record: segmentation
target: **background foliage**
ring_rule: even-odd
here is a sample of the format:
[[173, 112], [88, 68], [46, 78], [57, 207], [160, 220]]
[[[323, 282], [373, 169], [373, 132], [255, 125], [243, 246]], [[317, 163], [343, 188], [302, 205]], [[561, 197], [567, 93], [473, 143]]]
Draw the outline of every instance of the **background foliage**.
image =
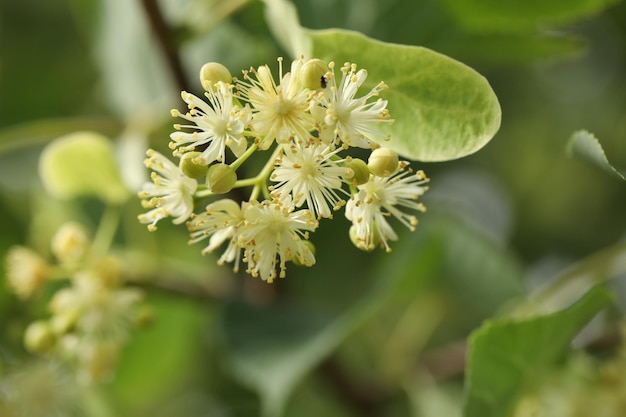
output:
[[[346, 28], [382, 41], [425, 47], [465, 63], [487, 78], [502, 108], [502, 124], [496, 137], [477, 153], [451, 161], [414, 163], [431, 177], [431, 189], [423, 199], [428, 209], [415, 233], [404, 233], [389, 254], [360, 252], [347, 239], [348, 221], [338, 218], [334, 231], [322, 227], [315, 235], [317, 265], [312, 268], [290, 268], [288, 278], [272, 285], [216, 267], [214, 258], [200, 256], [198, 248], [187, 246], [186, 231], [163, 224], [155, 234], [136, 222], [140, 202], [132, 198], [123, 207], [122, 223], [114, 241], [133, 266], [133, 282], [145, 288], [156, 318], [150, 327], [135, 331], [112, 381], [82, 389], [62, 403], [62, 415], [109, 416], [443, 416], [589, 416], [602, 404], [607, 415], [621, 416], [626, 396], [626, 373], [621, 338], [626, 262], [626, 190], [624, 180], [614, 173], [626, 168], [626, 5], [617, 1], [485, 2], [470, 0], [376, 0], [312, 1], [179, 0], [158, 2], [170, 31], [166, 41], [180, 59], [178, 68], [155, 37], [143, 2], [126, 0], [76, 1], [2, 0], [0, 12], [0, 254], [19, 243], [48, 254], [51, 235], [64, 220], [77, 219], [94, 229], [104, 208], [91, 196], [63, 202], [44, 194], [36, 165], [43, 146], [60, 136], [85, 129], [113, 138], [122, 177], [134, 187], [144, 181], [143, 154], [148, 145], [163, 150], [172, 124], [168, 109], [180, 106], [179, 89], [198, 92], [197, 70], [207, 61], [223, 62], [231, 71], [272, 62], [280, 55], [289, 56], [299, 24], [308, 29]], [[0, 286], [0, 384], [10, 384], [15, 373], [32, 372], [42, 359], [25, 352], [21, 344], [24, 328], [46, 311], [43, 297], [25, 305], [4, 286]], [[344, 33], [313, 32], [315, 52], [350, 47], [356, 41]], [[349, 59], [369, 68], [385, 58], [363, 52]], [[417, 66], [406, 77], [421, 74]]]

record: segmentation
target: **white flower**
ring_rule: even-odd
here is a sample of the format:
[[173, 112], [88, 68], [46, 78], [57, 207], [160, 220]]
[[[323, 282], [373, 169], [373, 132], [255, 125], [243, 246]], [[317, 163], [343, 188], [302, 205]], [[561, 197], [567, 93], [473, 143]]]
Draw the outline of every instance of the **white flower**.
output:
[[53, 320], [74, 322], [75, 326], [74, 332], [82, 338], [101, 340], [125, 341], [127, 337], [135, 314], [135, 309], [142, 298], [142, 294], [138, 289], [110, 286], [97, 271], [83, 270], [76, 274], [71, 281], [72, 285], [57, 292], [50, 302], [50, 308], [53, 314]]
[[156, 224], [159, 220], [171, 216], [175, 217], [172, 223], [179, 224], [185, 221], [191, 214], [193, 210], [193, 195], [197, 188], [197, 181], [185, 176], [175, 164], [158, 152], [151, 149], [147, 151], [148, 157], [145, 161], [145, 165], [154, 171], [150, 174], [153, 182], [144, 184], [143, 190], [139, 192], [143, 207], [152, 210], [138, 216], [140, 222], [148, 225], [149, 230], [156, 230]]
[[67, 222], [61, 226], [54, 236], [51, 245], [52, 252], [62, 264], [71, 265], [76, 265], [86, 254], [89, 248], [90, 240], [84, 227], [76, 222]]
[[222, 199], [208, 205], [205, 212], [198, 215], [193, 216], [191, 221], [187, 222], [191, 238], [189, 243], [195, 243], [209, 237], [209, 243], [202, 251], [203, 254], [212, 252], [220, 246], [227, 240], [229, 241], [228, 247], [219, 259], [217, 263], [221, 265], [226, 262], [234, 262], [234, 271], [237, 272], [239, 268], [241, 249], [237, 241], [237, 232], [240, 225], [244, 223], [243, 213], [239, 204], [232, 200], [228, 199]]
[[271, 202], [267, 200], [261, 203], [254, 201], [244, 207], [245, 224], [239, 232], [239, 244], [244, 247], [244, 261], [248, 263], [247, 272], [255, 277], [260, 276], [264, 281], [273, 282], [277, 275], [277, 265], [280, 271], [278, 277], [285, 277], [286, 263], [294, 258], [302, 265], [311, 266], [316, 262], [310, 248], [302, 239], [308, 239], [308, 231], [313, 231], [319, 226], [312, 213], [308, 210], [291, 211], [290, 204], [275, 200]]
[[[234, 104], [233, 100], [232, 85], [226, 84], [220, 81], [213, 86], [205, 93], [208, 103], [193, 95], [184, 91], [181, 94], [183, 100], [187, 103], [190, 110], [186, 114], [182, 114], [177, 110], [172, 110], [172, 116], [182, 118], [192, 123], [188, 125], [175, 124], [174, 126], [178, 131], [171, 134], [170, 148], [175, 149], [175, 156], [186, 152], [193, 151], [198, 147], [208, 145], [196, 159], [200, 165], [208, 165], [215, 161], [221, 162], [225, 161], [225, 149], [227, 145], [237, 157], [242, 155], [247, 147], [247, 139], [242, 135], [250, 118], [250, 110], [247, 106], [242, 108]], [[192, 132], [184, 132], [179, 129], [190, 129]]]
[[308, 110], [309, 106], [310, 91], [303, 86], [299, 78], [299, 71], [303, 64], [303, 58], [301, 57], [292, 62], [291, 71], [283, 76], [282, 71], [282, 59], [279, 59], [280, 82], [277, 86], [267, 65], [244, 72], [244, 81], [238, 81], [238, 87], [240, 94], [240, 98], [251, 105], [253, 114], [251, 125], [252, 132], [257, 138], [260, 149], [268, 149], [275, 140], [280, 143], [286, 143], [293, 135], [304, 140], [308, 139], [311, 131], [315, 130], [315, 122]]
[[329, 145], [314, 141], [305, 144], [298, 142], [283, 146], [282, 151], [276, 161], [275, 168], [269, 179], [279, 183], [271, 188], [273, 197], [282, 198], [290, 195], [296, 207], [301, 207], [305, 202], [308, 208], [319, 218], [323, 217], [332, 218], [331, 208], [335, 210], [339, 209], [345, 202], [339, 195], [340, 191], [347, 194], [341, 187], [345, 181], [343, 177], [350, 176], [351, 170], [342, 164], [346, 161], [335, 156], [340, 149], [333, 150]]
[[390, 177], [379, 177], [371, 175], [368, 182], [358, 187], [358, 192], [347, 202], [345, 216], [354, 223], [351, 233], [357, 247], [366, 250], [371, 250], [379, 243], [390, 251], [387, 240], [397, 240], [397, 235], [386, 220], [392, 215], [413, 232], [418, 221], [415, 215], [403, 212], [401, 208], [424, 212], [426, 207], [416, 200], [429, 188], [425, 184], [429, 181], [421, 170], [415, 173], [410, 169], [405, 169], [407, 164], [401, 163], [398, 171]]
[[320, 137], [334, 141], [336, 136], [346, 145], [370, 149], [373, 142], [378, 142], [389, 139], [389, 135], [376, 128], [380, 123], [389, 123], [393, 122], [386, 107], [388, 101], [380, 99], [368, 102], [370, 98], [378, 96], [381, 91], [388, 87], [382, 82], [378, 84], [362, 97], [355, 98], [356, 94], [367, 78], [367, 70], [361, 69], [357, 72], [356, 64], [345, 63], [341, 69], [342, 77], [338, 87], [336, 81], [334, 71], [334, 63], [330, 62], [329, 67], [332, 71], [325, 75], [327, 86], [322, 93], [318, 94], [316, 100], [320, 106], [312, 106], [311, 111], [318, 121], [323, 122]]

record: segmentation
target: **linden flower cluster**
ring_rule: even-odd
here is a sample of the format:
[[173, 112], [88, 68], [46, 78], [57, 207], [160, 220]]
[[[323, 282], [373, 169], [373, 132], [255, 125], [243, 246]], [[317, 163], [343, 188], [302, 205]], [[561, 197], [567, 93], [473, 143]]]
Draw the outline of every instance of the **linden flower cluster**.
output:
[[90, 383], [104, 379], [112, 373], [122, 348], [128, 338], [130, 329], [135, 325], [143, 310], [139, 309], [143, 296], [140, 290], [123, 286], [121, 262], [110, 254], [94, 259], [90, 256], [91, 242], [81, 224], [70, 222], [63, 225], [54, 236], [51, 247], [56, 262], [50, 263], [37, 252], [22, 246], [16, 246], [9, 250], [6, 259], [6, 275], [9, 286], [19, 297], [25, 300], [34, 297], [48, 282], [65, 281], [67, 285], [62, 286], [53, 294], [48, 306], [51, 314], [49, 318], [35, 321], [28, 326], [24, 335], [24, 343], [27, 349], [36, 353], [51, 353], [56, 357], [72, 364], [77, 371], [79, 382]]
[[[185, 113], [172, 109], [172, 115], [185, 121], [175, 125], [169, 145], [177, 164], [155, 150], [148, 150], [145, 165], [152, 170], [152, 182], [146, 183], [139, 195], [147, 212], [139, 216], [139, 221], [155, 231], [157, 222], [169, 216], [175, 224], [186, 223], [190, 233], [190, 243], [207, 242], [201, 253], [209, 253], [226, 246], [217, 263], [233, 263], [236, 272], [243, 263], [248, 273], [269, 282], [284, 276], [288, 261], [307, 266], [315, 264], [314, 246], [307, 240], [322, 219], [332, 219], [334, 212], [345, 207], [345, 215], [352, 223], [348, 236], [357, 247], [369, 251], [380, 245], [389, 251], [389, 241], [398, 239], [388, 220], [393, 216], [412, 231], [418, 222], [415, 213], [426, 210], [418, 199], [427, 189], [428, 179], [422, 171], [415, 172], [390, 149], [377, 144], [391, 138], [380, 128], [392, 122], [385, 100], [378, 96], [388, 87], [381, 81], [363, 95], [360, 90], [367, 78], [367, 71], [347, 62], [337, 71], [333, 62], [327, 65], [318, 59], [306, 60], [301, 56], [293, 61], [289, 72], [283, 73], [282, 59], [278, 59], [279, 75], [276, 81], [267, 65], [243, 71], [242, 79], [234, 78], [222, 64], [206, 63], [200, 71], [204, 99], [183, 91], [181, 95], [188, 108]], [[246, 160], [264, 151], [268, 156], [262, 169], [252, 178], [239, 178], [239, 169]], [[202, 212], [196, 212], [196, 202], [207, 197], [215, 197], [243, 187], [252, 188], [249, 199], [240, 202], [230, 198], [218, 198], [208, 204]], [[349, 155], [356, 148], [370, 151], [368, 162]]]

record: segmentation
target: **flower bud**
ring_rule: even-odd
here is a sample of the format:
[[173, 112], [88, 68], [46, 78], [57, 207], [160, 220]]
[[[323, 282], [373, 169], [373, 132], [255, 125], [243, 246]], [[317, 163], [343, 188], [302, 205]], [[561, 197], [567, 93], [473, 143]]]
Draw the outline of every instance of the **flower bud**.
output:
[[207, 90], [213, 87], [213, 85], [219, 81], [221, 81], [228, 84], [232, 83], [232, 76], [229, 70], [223, 65], [219, 63], [215, 62], [210, 62], [205, 64], [201, 67], [200, 74], [200, 80], [203, 87]]
[[180, 161], [179, 166], [184, 175], [190, 178], [198, 179], [204, 176], [208, 170], [208, 166], [199, 164], [193, 161], [202, 154], [199, 152], [187, 152], [181, 157]]
[[103, 287], [110, 288], [119, 288], [123, 281], [123, 266], [121, 261], [118, 257], [111, 255], [107, 255], [92, 265], [90, 269], [85, 272], [98, 281]]
[[374, 149], [370, 155], [367, 166], [372, 174], [381, 177], [389, 177], [398, 169], [399, 159], [396, 152], [388, 148], [381, 148]]
[[24, 299], [28, 298], [42, 286], [48, 278], [49, 274], [49, 269], [45, 260], [38, 254], [30, 249], [21, 246], [17, 246], [10, 249], [6, 257], [6, 277], [9, 285], [18, 297]]
[[73, 308], [71, 309], [67, 309], [59, 313], [52, 316], [50, 320], [50, 328], [55, 334], [60, 336], [70, 332], [72, 330], [73, 330], [77, 322], [80, 317], [81, 311], [79, 308]]
[[366, 163], [362, 160], [357, 158], [353, 158], [348, 164], [348, 168], [354, 173], [351, 178], [351, 182], [355, 185], [360, 185], [364, 184], [369, 181], [370, 172]]
[[369, 252], [375, 249], [376, 245], [380, 240], [376, 231], [375, 223], [372, 223], [372, 229], [371, 233], [373, 233], [373, 242], [369, 245], [362, 239], [357, 235], [356, 225], [352, 225], [349, 230], [349, 236], [352, 243], [359, 249], [364, 251]]
[[43, 353], [49, 351], [54, 346], [56, 339], [55, 334], [48, 323], [44, 321], [37, 321], [30, 324], [27, 328], [24, 335], [24, 344], [27, 350], [33, 353]]
[[[294, 264], [298, 266], [312, 266], [306, 262], [307, 257], [306, 254], [295, 254], [297, 255], [292, 258], [293, 265]], [[315, 256], [316, 250], [315, 245], [311, 242], [308, 240], [303, 240], [302, 243], [307, 247], [310, 252], [311, 255]]]
[[89, 239], [83, 226], [75, 222], [69, 222], [62, 225], [56, 233], [52, 240], [51, 247], [52, 252], [61, 264], [74, 265], [81, 261], [89, 248]]
[[237, 181], [237, 176], [235, 170], [226, 164], [215, 164], [210, 166], [206, 175], [206, 183], [212, 193], [221, 194], [229, 192]]
[[327, 79], [324, 77], [329, 68], [319, 59], [311, 59], [303, 65], [300, 71], [301, 82], [304, 87], [314, 90], [322, 88], [326, 88]]

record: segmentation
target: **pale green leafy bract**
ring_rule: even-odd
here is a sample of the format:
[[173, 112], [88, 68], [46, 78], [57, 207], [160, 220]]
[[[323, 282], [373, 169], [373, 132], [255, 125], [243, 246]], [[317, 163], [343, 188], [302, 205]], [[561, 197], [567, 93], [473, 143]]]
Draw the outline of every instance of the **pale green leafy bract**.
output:
[[488, 321], [470, 337], [466, 378], [466, 395], [463, 413], [463, 417], [499, 417], [509, 415], [522, 389], [560, 359], [566, 352], [574, 336], [600, 311], [612, 301], [611, 293], [605, 287], [595, 287], [578, 301], [568, 308], [552, 314], [524, 319], [506, 318]]
[[388, 102], [388, 108], [395, 123], [388, 128], [393, 138], [382, 145], [392, 148], [405, 158], [431, 162], [452, 160], [469, 155], [479, 150], [491, 140], [500, 127], [501, 111], [496, 95], [485, 78], [469, 67], [453, 59], [423, 47], [386, 43], [371, 39], [359, 33], [336, 29], [309, 32], [313, 42], [313, 56], [335, 62], [340, 66], [345, 62], [352, 62], [368, 70], [368, 77], [363, 88], [372, 88], [382, 80], [390, 87], [380, 95]]
[[626, 180], [625, 174], [611, 165], [608, 160], [602, 147], [597, 138], [591, 133], [585, 130], [578, 130], [570, 138], [568, 143], [567, 150], [569, 154], [578, 157], [583, 160], [623, 180]]
[[275, 38], [281, 45], [284, 49], [290, 53], [292, 57], [298, 56], [299, 54], [310, 55], [311, 41], [306, 35], [300, 26], [299, 19], [295, 6], [289, 0], [263, 0], [265, 4], [265, 16], [268, 26]]
[[122, 182], [118, 168], [114, 158], [112, 142], [106, 137], [96, 132], [83, 131], [70, 134], [59, 138], [47, 145], [40, 157], [39, 164], [39, 174], [42, 182], [47, 192], [54, 197], [62, 199], [70, 199], [83, 196], [93, 196], [111, 204], [120, 204], [126, 201], [130, 196], [130, 192]]
[[443, 3], [451, 15], [466, 29], [477, 32], [492, 32], [511, 33], [537, 30], [549, 25], [561, 25], [575, 22], [581, 19], [598, 13], [607, 7], [618, 2], [618, 0], [529, 0], [525, 1], [511, 0], [444, 0]]

